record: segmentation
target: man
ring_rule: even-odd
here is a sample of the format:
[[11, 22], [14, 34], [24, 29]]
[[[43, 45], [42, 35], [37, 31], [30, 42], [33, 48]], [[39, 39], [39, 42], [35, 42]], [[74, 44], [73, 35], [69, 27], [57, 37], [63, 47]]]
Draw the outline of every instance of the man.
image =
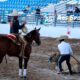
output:
[[35, 16], [36, 21], [36, 25], [38, 25], [38, 24], [41, 19], [41, 11], [39, 5], [36, 9]]
[[27, 5], [23, 11], [24, 13], [28, 14], [28, 13], [30, 9], [30, 5], [28, 5], [28, 7]]
[[77, 7], [75, 7], [74, 16], [77, 18], [74, 20], [77, 20], [80, 14], [80, 9]]
[[[14, 11], [10, 14], [8, 15], [12, 17], [12, 19], [10, 23], [10, 33], [15, 35], [19, 35], [19, 39], [19, 40], [22, 44], [21, 52], [19, 56], [25, 58], [24, 54], [24, 50], [27, 43], [26, 42], [24, 38], [21, 34], [19, 34], [19, 30], [22, 29], [22, 32], [23, 30], [25, 34], [27, 30], [26, 31], [25, 25], [26, 24], [25, 20], [21, 26], [19, 23], [18, 17], [22, 15], [18, 13], [17, 10], [12, 10]], [[16, 41], [13, 43], [18, 43]], [[25, 29], [25, 30], [23, 29], [24, 27]]]
[[70, 56], [73, 55], [73, 52], [71, 47], [69, 43], [64, 41], [66, 40], [65, 39], [69, 37], [65, 36], [60, 36], [62, 37], [58, 37], [60, 38], [58, 39], [60, 43], [58, 45], [58, 49], [60, 53], [60, 56], [58, 60], [58, 64], [59, 72], [57, 73], [61, 73], [63, 71], [62, 66], [63, 65], [61, 65], [63, 61], [66, 61], [67, 67], [68, 65], [69, 72], [72, 76], [72, 71], [70, 61]]

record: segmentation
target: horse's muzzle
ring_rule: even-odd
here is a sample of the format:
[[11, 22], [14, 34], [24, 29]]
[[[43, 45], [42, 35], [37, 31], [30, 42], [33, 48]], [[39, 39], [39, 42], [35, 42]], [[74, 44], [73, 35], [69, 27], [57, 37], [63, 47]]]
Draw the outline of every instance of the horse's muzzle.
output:
[[41, 42], [36, 43], [38, 44], [39, 47], [41, 43]]

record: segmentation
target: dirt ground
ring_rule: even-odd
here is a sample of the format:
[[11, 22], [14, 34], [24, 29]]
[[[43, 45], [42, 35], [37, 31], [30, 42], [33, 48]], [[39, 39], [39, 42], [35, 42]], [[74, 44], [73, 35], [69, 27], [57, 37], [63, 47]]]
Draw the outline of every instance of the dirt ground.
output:
[[[28, 71], [27, 80], [80, 80], [79, 78], [80, 74], [80, 73], [73, 74], [71, 77], [69, 74], [64, 74], [66, 75], [62, 74], [58, 75], [56, 74], [56, 70], [55, 70], [51, 68], [48, 67], [50, 67], [48, 61], [49, 56], [53, 54], [58, 52], [57, 47], [58, 41], [57, 43], [56, 39], [50, 38], [41, 38], [41, 40], [42, 44], [39, 46], [37, 46], [34, 42], [32, 46], [32, 51], [30, 59], [28, 65]], [[19, 80], [18, 73], [18, 59], [14, 57], [9, 57], [7, 56], [8, 63], [6, 64], [5, 58], [3, 61], [0, 65], [0, 80]], [[72, 39], [71, 40], [67, 40], [70, 42], [74, 52], [75, 57], [79, 60], [80, 54], [80, 40]], [[72, 60], [73, 65], [72, 66], [72, 67], [78, 63], [74, 60]], [[74, 69], [78, 68], [76, 67], [72, 68]]]

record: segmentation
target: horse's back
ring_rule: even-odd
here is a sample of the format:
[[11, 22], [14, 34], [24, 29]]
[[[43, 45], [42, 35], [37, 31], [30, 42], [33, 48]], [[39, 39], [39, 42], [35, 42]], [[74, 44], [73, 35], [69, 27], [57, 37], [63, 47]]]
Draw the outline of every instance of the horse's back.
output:
[[4, 50], [8, 48], [10, 45], [11, 40], [7, 38], [5, 34], [0, 34], [0, 50]]
[[17, 55], [17, 53], [18, 53], [20, 49], [19, 50], [20, 47], [15, 44], [9, 37], [6, 36], [8, 35], [0, 34], [0, 53], [5, 53], [5, 51], [8, 55], [12, 56], [10, 55]]
[[0, 37], [4, 37], [8, 34], [0, 34]]
[[0, 34], [0, 43], [3, 42], [9, 42], [10, 40], [7, 36], [7, 34]]

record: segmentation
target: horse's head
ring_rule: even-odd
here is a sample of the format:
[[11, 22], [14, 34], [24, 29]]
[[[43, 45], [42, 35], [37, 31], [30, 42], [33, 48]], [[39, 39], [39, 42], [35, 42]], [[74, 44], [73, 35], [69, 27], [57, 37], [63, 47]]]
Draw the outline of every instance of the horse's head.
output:
[[39, 46], [41, 44], [40, 35], [39, 31], [40, 29], [41, 28], [37, 29], [35, 27], [35, 29], [28, 33], [25, 37], [25, 38], [28, 37], [29, 41], [33, 41], [34, 40]]

